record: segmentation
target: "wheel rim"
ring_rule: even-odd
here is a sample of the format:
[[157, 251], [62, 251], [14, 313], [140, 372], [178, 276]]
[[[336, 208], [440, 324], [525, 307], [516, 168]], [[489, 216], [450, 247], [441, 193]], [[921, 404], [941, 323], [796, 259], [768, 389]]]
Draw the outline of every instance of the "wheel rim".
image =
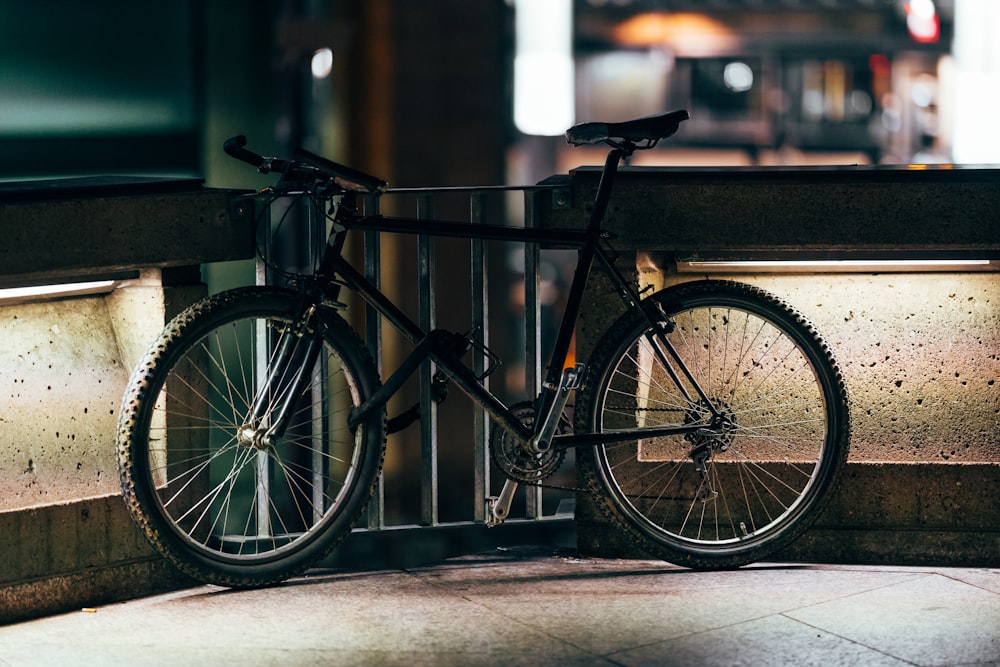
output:
[[[338, 516], [356, 481], [364, 429], [348, 430], [346, 413], [359, 403], [358, 385], [335, 352], [326, 346], [311, 374], [312, 378], [296, 402], [287, 432], [280, 438], [266, 438], [270, 410], [263, 414], [263, 421], [250, 418], [251, 408], [267, 374], [265, 369], [285, 325], [281, 319], [234, 319], [209, 331], [179, 354], [161, 386], [149, 418], [149, 435], [145, 466], [154, 501], [173, 535], [187, 547], [213, 560], [242, 564], [265, 563], [306, 547]], [[272, 409], [277, 401], [265, 401]]]
[[722, 415], [722, 430], [652, 439], [599, 448], [599, 466], [606, 485], [636, 527], [653, 540], [697, 551], [726, 551], [746, 548], [752, 543], [772, 538], [802, 513], [821, 478], [830, 425], [828, 399], [806, 347], [776, 326], [769, 318], [742, 306], [695, 306], [670, 317], [676, 326], [670, 334], [646, 333], [617, 354], [618, 362], [605, 379], [594, 423], [605, 429], [673, 424], [711, 424], [713, 419], [689, 382], [684, 382], [687, 398], [674, 388], [660, 362], [664, 354], [656, 336], [668, 337]]

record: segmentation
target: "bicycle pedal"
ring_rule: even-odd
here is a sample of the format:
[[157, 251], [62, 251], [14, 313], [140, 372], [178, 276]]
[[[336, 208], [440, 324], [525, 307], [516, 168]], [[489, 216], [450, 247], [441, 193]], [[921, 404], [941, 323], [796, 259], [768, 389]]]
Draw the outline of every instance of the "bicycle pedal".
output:
[[566, 368], [563, 372], [560, 383], [560, 388], [564, 391], [569, 391], [578, 389], [583, 386], [586, 374], [586, 364], [578, 363], [572, 368]]

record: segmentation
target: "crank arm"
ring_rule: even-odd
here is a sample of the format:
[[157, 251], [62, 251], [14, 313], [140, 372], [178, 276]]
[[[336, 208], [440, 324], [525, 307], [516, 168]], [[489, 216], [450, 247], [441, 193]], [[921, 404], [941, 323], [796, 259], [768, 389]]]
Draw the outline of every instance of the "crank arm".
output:
[[527, 444], [528, 451], [538, 454], [546, 452], [552, 445], [552, 440], [571, 391], [577, 389], [582, 385], [586, 368], [584, 364], [578, 364], [573, 368], [568, 368], [563, 370], [559, 386], [555, 388], [556, 394], [546, 411], [535, 434]]
[[503, 523], [509, 515], [514, 495], [519, 486], [518, 482], [507, 479], [499, 495], [495, 497], [490, 497], [486, 499], [486, 513], [485, 522], [488, 527], [494, 527]]

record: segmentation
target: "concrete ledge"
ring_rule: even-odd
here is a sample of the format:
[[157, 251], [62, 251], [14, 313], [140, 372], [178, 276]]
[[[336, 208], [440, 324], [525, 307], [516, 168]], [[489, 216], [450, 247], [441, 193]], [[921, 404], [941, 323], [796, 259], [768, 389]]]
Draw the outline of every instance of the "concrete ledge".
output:
[[193, 583], [155, 553], [133, 523], [120, 496], [114, 495], [0, 513], [0, 535], [4, 536], [0, 551], [0, 623], [7, 623], [117, 600], [127, 599], [183, 587]]
[[[946, 165], [909, 169], [904, 166], [849, 167], [701, 168], [628, 168], [619, 172], [605, 227], [618, 236], [613, 245], [620, 250], [664, 251], [677, 259], [728, 259], [877, 257], [940, 254], [948, 256], [1000, 257], [1000, 169]], [[585, 226], [587, 218], [581, 210], [592, 201], [601, 171], [596, 168], [581, 168], [571, 172], [573, 207], [544, 212], [543, 227]]]
[[[776, 555], [773, 560], [831, 563], [997, 567], [1000, 563], [1000, 464], [890, 463], [850, 462], [828, 506], [811, 529], [791, 547]], [[647, 556], [627, 545], [614, 528], [599, 516], [588, 498], [580, 497], [577, 504], [577, 524], [578, 545], [582, 554], [603, 557], [637, 558]]]
[[207, 262], [252, 258], [255, 252], [251, 207], [238, 205], [242, 198], [233, 191], [202, 188], [199, 180], [109, 177], [86, 178], [0, 184], [0, 233], [6, 241], [0, 249], [0, 286], [42, 284], [136, 269], [197, 265]]

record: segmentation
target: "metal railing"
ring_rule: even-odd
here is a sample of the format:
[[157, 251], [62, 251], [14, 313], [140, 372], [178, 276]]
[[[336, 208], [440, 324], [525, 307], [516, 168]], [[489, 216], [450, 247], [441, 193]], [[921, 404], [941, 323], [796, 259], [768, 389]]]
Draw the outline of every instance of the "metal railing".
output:
[[[473, 411], [470, 434], [449, 433], [450, 438], [468, 439], [473, 451], [472, 489], [467, 501], [448, 496], [447, 503], [471, 503], [458, 511], [449, 506], [449, 515], [463, 514], [463, 518], [441, 521], [441, 487], [467, 488], [468, 480], [441, 479], [439, 408], [430, 390], [434, 370], [431, 361], [423, 364], [418, 377], [419, 419], [402, 437], [404, 446], [419, 446], [419, 468], [411, 473], [419, 476], [419, 516], [414, 520], [397, 521], [387, 515], [386, 488], [395, 482], [382, 475], [364, 521], [344, 551], [364, 533], [372, 535], [390, 532], [398, 542], [401, 528], [408, 531], [405, 540], [434, 541], [427, 529], [437, 528], [466, 535], [450, 536], [447, 540], [482, 546], [488, 543], [511, 543], [521, 539], [546, 542], [564, 542], [572, 536], [572, 493], [523, 484], [523, 508], [483, 539], [480, 530], [486, 523], [486, 500], [501, 482], [492, 469], [489, 451], [490, 423], [484, 411], [469, 403]], [[556, 207], [569, 205], [568, 184], [559, 181], [533, 186], [394, 189], [364, 202], [366, 212], [426, 219], [440, 217], [453, 220], [460, 202], [463, 218], [474, 225], [492, 222], [500, 214], [506, 224], [538, 226], [542, 199], [548, 196]], [[491, 347], [491, 332], [498, 312], [509, 318], [511, 305], [490, 299], [498, 293], [496, 281], [509, 282], [514, 273], [496, 265], [498, 254], [489, 241], [468, 239], [468, 257], [461, 260], [451, 255], [439, 258], [435, 239], [415, 232], [415, 262], [416, 320], [424, 331], [436, 328], [440, 310], [435, 282], [441, 271], [468, 272], [468, 330], [477, 332], [477, 341], [485, 350]], [[306, 213], [297, 221], [291, 208], [272, 210], [270, 222], [257, 237], [266, 260], [258, 260], [258, 283], [268, 283], [275, 280], [266, 266], [275, 261], [285, 265], [315, 261], [324, 244], [327, 223]], [[523, 358], [513, 360], [524, 365], [523, 400], [536, 396], [543, 373], [541, 275], [542, 250], [536, 245], [526, 244], [519, 250], [524, 275]], [[383, 322], [375, 310], [365, 305], [362, 313], [353, 312], [353, 323], [364, 335], [383, 379], [395, 369], [381, 367], [385, 356]], [[383, 232], [365, 231], [360, 251], [366, 278], [383, 289]], [[486, 373], [487, 355], [473, 353], [472, 368], [479, 377]], [[368, 546], [365, 558], [370, 560], [374, 548]], [[510, 363], [510, 350], [505, 350], [504, 363]], [[428, 551], [439, 556], [440, 548]], [[493, 378], [483, 380], [488, 388]], [[563, 466], [572, 474], [572, 465]]]

